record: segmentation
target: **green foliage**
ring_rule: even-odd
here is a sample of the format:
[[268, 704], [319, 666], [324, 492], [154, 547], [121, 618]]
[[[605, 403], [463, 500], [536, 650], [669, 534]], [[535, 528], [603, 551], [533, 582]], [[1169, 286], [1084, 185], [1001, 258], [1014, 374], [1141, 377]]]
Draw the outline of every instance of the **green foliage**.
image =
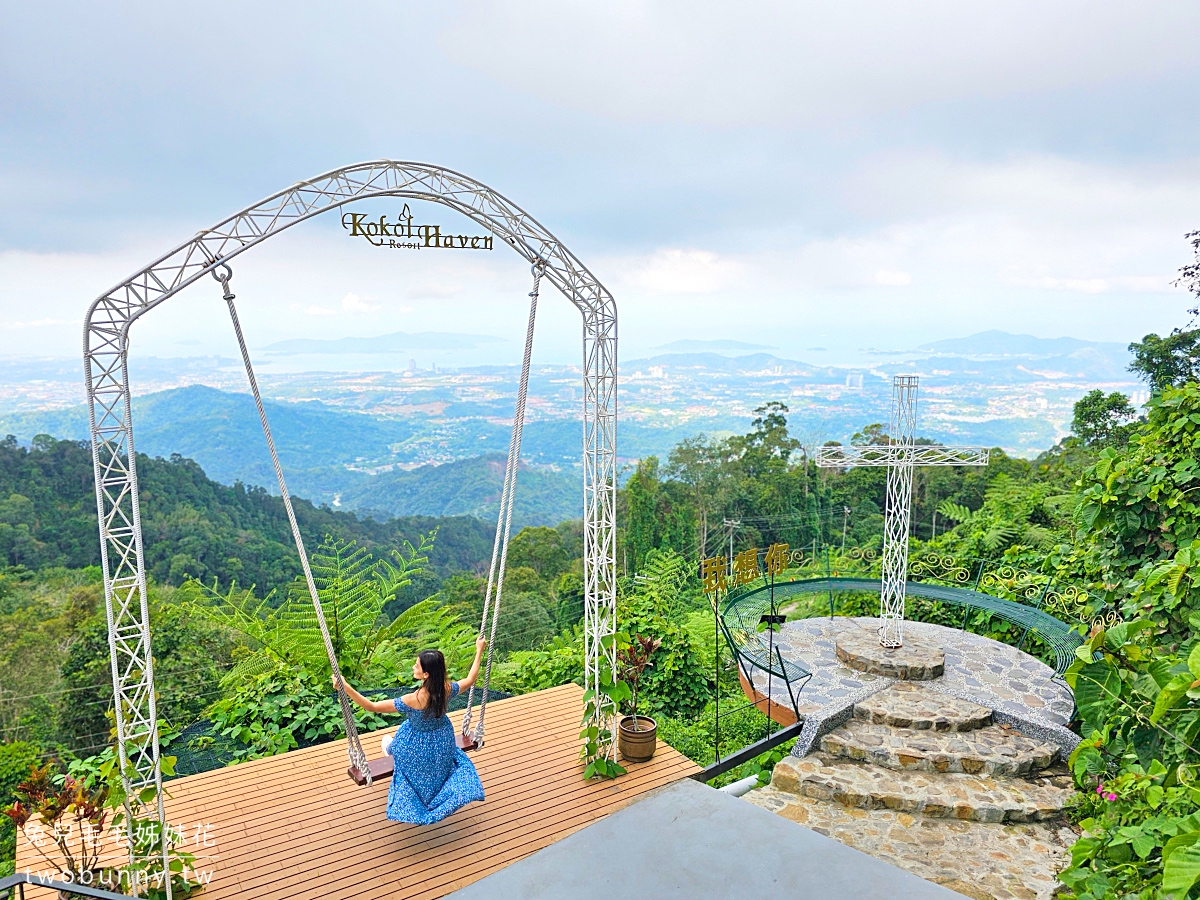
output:
[[[617, 497], [621, 545], [617, 559], [629, 573], [639, 572], [652, 549], [672, 549], [691, 558], [728, 551], [729, 534], [724, 523], [734, 520], [733, 551], [780, 542], [795, 548], [845, 543], [849, 547], [866, 545], [881, 532], [887, 473], [882, 468], [818, 469], [798, 439], [788, 431], [786, 405], [773, 401], [758, 408], [749, 433], [722, 439], [699, 437], [683, 441], [671, 450], [665, 468], [646, 458]], [[1011, 458], [999, 450], [993, 450], [989, 467], [924, 467], [914, 471], [912, 525], [914, 537], [932, 537], [949, 527], [938, 508], [946, 500], [968, 510], [979, 509], [990, 482], [998, 475], [1028, 481], [1033, 470], [1029, 462]], [[854, 438], [860, 442], [887, 441], [883, 425], [868, 425]], [[692, 522], [694, 539], [685, 545], [674, 522], [677, 516]]]
[[476, 633], [473, 627], [462, 621], [452, 609], [444, 608], [430, 599], [408, 609], [394, 620], [387, 629], [387, 638], [376, 647], [364, 677], [376, 685], [397, 683], [411, 678], [411, 665], [421, 650], [436, 648], [441, 650], [446, 660], [448, 674], [454, 679], [456, 673], [466, 674], [474, 658]]
[[627, 481], [621, 496], [624, 528], [621, 532], [624, 565], [628, 571], [639, 571], [649, 554], [657, 549], [669, 549], [684, 553], [690, 552], [694, 546], [695, 534], [693, 512], [687, 501], [687, 492], [683, 485], [673, 481], [662, 481], [658, 457], [648, 456], [638, 463], [635, 471]]
[[[301, 572], [281, 499], [260, 488], [216, 483], [193, 461], [174, 454], [169, 460], [138, 456], [142, 524], [148, 572], [158, 583], [180, 585], [193, 578], [208, 582], [215, 578], [224, 589], [235, 583], [257, 586], [261, 592], [282, 591]], [[56, 440], [39, 434], [26, 450], [11, 437], [0, 442], [0, 564], [39, 569], [54, 565], [79, 569], [100, 564], [91, 454], [85, 442]], [[410, 517], [377, 521], [317, 506], [303, 499], [293, 500], [305, 542], [314, 547], [325, 534], [334, 534], [370, 549], [398, 546], [406, 535], [439, 531], [438, 545], [430, 560], [431, 571], [441, 576], [473, 567], [491, 552], [491, 526], [467, 515], [449, 518]]]
[[1179, 388], [1168, 387], [1151, 401], [1148, 422], [1137, 431], [1124, 451], [1106, 449], [1079, 482], [1080, 500], [1077, 516], [1080, 563], [1092, 579], [1097, 593], [1106, 601], [1119, 604], [1125, 619], [1147, 617], [1159, 622], [1170, 641], [1183, 641], [1190, 632], [1189, 618], [1200, 609], [1200, 597], [1193, 588], [1192, 567], [1200, 528], [1200, 384], [1189, 383]]
[[570, 569], [572, 561], [563, 543], [562, 535], [557, 529], [543, 526], [522, 528], [511, 540], [508, 548], [507, 565], [512, 568], [526, 567], [534, 571], [539, 579], [549, 581]]
[[629, 645], [620, 651], [617, 656], [618, 677], [629, 685], [631, 692], [631, 697], [628, 705], [629, 713], [633, 717], [636, 725], [638, 714], [638, 701], [641, 679], [646, 670], [652, 663], [652, 657], [661, 645], [660, 639], [644, 635], [632, 635], [629, 641]]
[[[417, 547], [405, 542], [405, 552], [393, 550], [390, 559], [373, 559], [368, 550], [329, 535], [312, 556], [312, 570], [331, 643], [342, 674], [356, 681], [369, 671], [375, 653], [403, 628], [404, 614], [388, 624], [383, 613], [385, 607], [426, 563], [433, 538], [423, 536]], [[286, 600], [277, 608], [272, 607], [270, 596], [259, 601], [249, 592], [234, 587], [225, 593], [196, 584], [190, 595], [189, 609], [219, 625], [237, 632], [250, 642], [253, 649], [241, 658], [228, 677], [234, 680], [284, 668], [320, 675], [329, 672], [329, 663], [317, 613], [304, 582], [294, 582]]]
[[115, 881], [101, 862], [104, 835], [110, 808], [108, 787], [104, 785], [94, 786], [70, 777], [56, 780], [54, 763], [31, 769], [14, 790], [15, 800], [3, 810], [4, 816], [30, 840], [54, 849], [41, 854], [67, 879], [89, 884], [100, 883], [108, 873], [108, 883]]
[[[717, 758], [714, 742], [716, 738], [716, 707], [711, 701], [694, 717], [689, 719], [670, 717], [658, 717], [658, 736], [666, 743], [702, 767], [710, 766]], [[769, 727], [773, 727], [765, 715], [755, 708], [747, 706], [746, 699], [740, 692], [721, 695], [720, 740], [720, 757], [724, 757], [766, 736]], [[759, 776], [760, 783], [767, 783], [774, 766], [789, 750], [793, 742], [788, 742], [759, 756], [710, 782], [715, 786], [721, 786], [751, 775]], [[728, 709], [738, 710], [729, 714]]]
[[98, 581], [99, 572], [49, 569], [39, 573], [23, 569], [9, 569], [0, 574], [0, 687], [0, 740], [27, 740], [46, 747], [54, 746], [62, 737], [57, 728], [55, 703], [63, 686], [60, 668], [80, 629], [89, 622], [102, 602], [102, 591]]
[[537, 648], [555, 635], [555, 624], [553, 616], [540, 595], [531, 591], [510, 592], [507, 583], [502, 598], [501, 611], [495, 645], [496, 652], [503, 653]]
[[1059, 876], [1079, 900], [1098, 900], [1114, 896], [1146, 898], [1187, 897], [1200, 876], [1200, 859], [1194, 850], [1200, 838], [1200, 791], [1194, 784], [1199, 756], [1194, 746], [1200, 724], [1200, 648], [1191, 652], [1186, 661], [1149, 642], [1155, 630], [1153, 622], [1141, 620], [1097, 630], [1077, 652], [1079, 659], [1065, 675], [1074, 689], [1086, 739], [1069, 760], [1081, 792], [1074, 810], [1084, 834], [1073, 847], [1070, 866]]
[[628, 591], [618, 603], [618, 624], [623, 632], [650, 636], [660, 641], [651, 665], [642, 678], [640, 691], [645, 712], [654, 717], [661, 715], [690, 718], [699, 712], [711, 696], [711, 673], [703, 668], [693, 643], [692, 633], [682, 623], [680, 595], [687, 572], [683, 559], [671, 550], [649, 556], [644, 572], [627, 585]]
[[958, 523], [954, 534], [937, 539], [933, 546], [953, 547], [957, 555], [980, 558], [995, 558], [1012, 550], [1027, 548], [1034, 550], [1034, 558], [1039, 559], [1060, 541], [1069, 524], [1054, 486], [1043, 482], [1022, 481], [1005, 474], [997, 474], [989, 485], [979, 508], [973, 510], [951, 500], [942, 501], [938, 510], [943, 519]]
[[[111, 703], [111, 668], [99, 570], [48, 569], [38, 573], [11, 569], [0, 575], [0, 700], [0, 740], [26, 740], [62, 754], [70, 749], [85, 754], [108, 742], [111, 725], [106, 713]], [[228, 666], [235, 636], [187, 614], [174, 604], [174, 589], [151, 582], [148, 587], [154, 641], [160, 716], [168, 721], [191, 720], [210, 702], [215, 683]]]
[[582, 627], [578, 627], [555, 637], [539, 650], [514, 652], [493, 670], [492, 685], [498, 690], [514, 694], [526, 693], [569, 683], [583, 684], [583, 644]]
[[1091, 391], [1074, 404], [1072, 431], [1087, 447], [1098, 448], [1124, 446], [1134, 428], [1137, 412], [1126, 395], [1119, 392], [1113, 392], [1107, 395], [1099, 388]]
[[[26, 742], [15, 741], [0, 743], [0, 805], [7, 804], [16, 797], [16, 787], [30, 775], [31, 769], [35, 768], [40, 760], [40, 752], [38, 746]], [[14, 873], [15, 840], [16, 830], [11, 818], [5, 817], [0, 820], [0, 879]]]
[[[208, 715], [218, 733], [236, 743], [235, 760], [265, 757], [340, 737], [345, 729], [338, 700], [325, 677], [308, 672], [292, 674], [281, 667], [273, 671], [261, 672], [235, 682], [229, 692], [209, 708]], [[370, 731], [386, 726], [384, 717], [355, 708], [355, 720], [361, 731]]]
[[[43, 858], [72, 880], [93, 887], [156, 900], [167, 897], [166, 884], [169, 877], [173, 896], [187, 897], [202, 884], [193, 867], [195, 856], [182, 848], [182, 840], [167, 848], [167, 869], [162, 868], [163, 851], [160, 826], [156, 819], [126, 817], [125, 804], [126, 795], [113, 748], [109, 747], [99, 754], [71, 760], [64, 773], [58, 760], [27, 769], [23, 780], [10, 792], [14, 802], [2, 811], [7, 821], [24, 831], [28, 839], [41, 841]], [[100, 863], [100, 837], [107, 829], [126, 835], [136, 860], [117, 869]], [[144, 808], [154, 807], [158, 788], [151, 784], [140, 791], [136, 800]], [[168, 778], [175, 776], [175, 756], [160, 756], [162, 774]], [[170, 743], [169, 738], [163, 737], [164, 748]], [[54, 849], [46, 853], [48, 841]]]
[[1139, 342], [1130, 343], [1129, 348], [1134, 357], [1129, 369], [1141, 376], [1157, 393], [1171, 386], [1181, 386], [1189, 382], [1195, 382], [1200, 375], [1200, 329], [1186, 330], [1175, 329], [1169, 336], [1163, 337], [1153, 333], [1147, 335]]
[[[580, 754], [585, 763], [583, 778], [588, 780], [594, 777], [614, 778], [626, 773], [626, 769], [615, 762], [614, 736], [609, 728], [596, 723], [610, 722], [614, 720], [622, 703], [628, 701], [632, 695], [630, 687], [626, 682], [613, 678], [612, 673], [605, 668], [600, 669], [598, 690], [587, 689], [584, 693], [584, 712], [581, 724], [580, 738], [583, 744]], [[603, 651], [618, 654], [629, 648], [629, 636], [621, 631], [600, 637]]]

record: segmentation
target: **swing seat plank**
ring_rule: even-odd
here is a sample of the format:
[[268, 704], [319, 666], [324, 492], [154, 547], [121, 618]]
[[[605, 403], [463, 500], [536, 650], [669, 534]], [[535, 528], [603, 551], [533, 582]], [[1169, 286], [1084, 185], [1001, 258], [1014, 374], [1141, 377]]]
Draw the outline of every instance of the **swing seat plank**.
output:
[[[391, 778], [394, 770], [394, 760], [388, 756], [368, 761], [368, 767], [373, 782]], [[367, 786], [367, 780], [364, 774], [356, 767], [352, 766], [348, 770], [349, 777], [360, 786]]]
[[[385, 777], [362, 789], [346, 778], [346, 742], [341, 740], [168, 781], [167, 818], [186, 835], [186, 850], [196, 854], [195, 869], [212, 875], [201, 896], [208, 900], [316, 900], [333, 897], [372, 900], [441, 897], [561, 839], [623, 807], [652, 790], [691, 776], [700, 768], [661, 741], [652, 761], [627, 764], [628, 774], [612, 781], [583, 781], [579, 749], [579, 722], [583, 705], [581, 688], [568, 685], [488, 703], [486, 743], [472, 755], [487, 796], [433, 826], [412, 826], [385, 819], [389, 780]], [[16, 870], [39, 869], [38, 850], [19, 837]], [[27, 888], [27, 900], [53, 900], [53, 892]], [[128, 852], [113, 842], [112, 861], [119, 865]], [[376, 749], [383, 731], [364, 736], [364, 744]], [[457, 731], [462, 713], [450, 714]]]
[[[367, 762], [372, 782], [391, 778], [394, 771], [394, 760], [390, 755]], [[456, 732], [455, 742], [458, 748], [467, 752], [474, 751], [477, 747], [476, 742], [470, 737]], [[360, 786], [367, 786], [367, 780], [357, 767], [351, 766], [347, 771], [350, 779]]]

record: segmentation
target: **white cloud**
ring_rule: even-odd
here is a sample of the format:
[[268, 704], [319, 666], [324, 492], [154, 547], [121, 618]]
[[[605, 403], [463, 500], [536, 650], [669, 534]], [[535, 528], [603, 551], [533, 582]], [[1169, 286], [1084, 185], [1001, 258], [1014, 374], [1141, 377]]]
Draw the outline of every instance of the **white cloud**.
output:
[[617, 264], [618, 269], [625, 269], [618, 277], [625, 284], [645, 293], [656, 295], [713, 293], [729, 285], [742, 271], [742, 263], [708, 250], [675, 248], [663, 248], [648, 257], [643, 257]]
[[875, 280], [877, 284], [887, 286], [907, 286], [912, 284], [912, 276], [908, 272], [899, 270], [878, 270], [875, 275]]
[[6, 330], [17, 330], [29, 328], [36, 328], [50, 326], [57, 326], [71, 324], [66, 321], [52, 318], [45, 318], [41, 319], [28, 321], [10, 321], [0, 324], [0, 327]]
[[355, 293], [348, 293], [342, 298], [341, 305], [343, 311], [353, 313], [373, 313], [379, 309], [379, 305], [364, 300]]
[[[748, 0], [733, 4], [716, 0], [619, 0], [603, 4], [578, 4], [539, 0], [478, 0], [465, 4], [459, 19], [442, 34], [441, 45], [449, 57], [518, 89], [565, 106], [623, 121], [678, 121], [718, 125], [841, 120], [971, 97], [993, 97], [1107, 84], [1118, 78], [1151, 78], [1169, 70], [1195, 70], [1194, 43], [1200, 21], [1200, 5], [1176, 0], [1144, 0], [1136, 5], [1092, 0], [1003, 0], [988, 4], [941, 0], [888, 3], [875, 0]], [[505, 66], [488, 65], [499, 47], [522, 48], [507, 55]]]
[[1173, 293], [1172, 278], [1161, 276], [1132, 276], [1101, 278], [1082, 278], [1046, 276], [1034, 279], [1014, 279], [1013, 283], [1018, 286], [1023, 286], [1052, 291], [1062, 291], [1092, 294], [1118, 292], [1151, 293]]

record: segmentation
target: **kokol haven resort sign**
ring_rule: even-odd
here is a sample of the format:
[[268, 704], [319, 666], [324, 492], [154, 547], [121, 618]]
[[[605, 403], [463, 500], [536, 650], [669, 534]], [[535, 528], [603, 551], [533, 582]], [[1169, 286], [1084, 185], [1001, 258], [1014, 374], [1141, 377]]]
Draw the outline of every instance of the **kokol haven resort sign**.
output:
[[405, 204], [397, 221], [389, 223], [387, 215], [381, 215], [375, 220], [368, 220], [367, 214], [347, 212], [340, 221], [351, 236], [361, 237], [374, 246], [396, 249], [420, 249], [431, 248], [492, 250], [494, 237], [442, 234], [440, 225], [415, 225], [409, 207]]

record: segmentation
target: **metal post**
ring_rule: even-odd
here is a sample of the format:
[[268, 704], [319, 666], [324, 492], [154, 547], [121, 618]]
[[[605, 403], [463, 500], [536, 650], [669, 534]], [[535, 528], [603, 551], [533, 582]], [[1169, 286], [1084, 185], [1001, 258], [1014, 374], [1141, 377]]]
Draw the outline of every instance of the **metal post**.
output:
[[829, 549], [826, 545], [826, 573], [828, 594], [829, 598], [830, 618], [832, 619], [834, 615], [834, 595], [832, 583], [832, 577], [830, 568], [829, 553]]
[[885, 647], [894, 648], [902, 647], [905, 604], [913, 470], [912, 450], [914, 443], [918, 376], [895, 376], [893, 383], [893, 410], [889, 433], [892, 461], [887, 473], [882, 574], [880, 644]]

